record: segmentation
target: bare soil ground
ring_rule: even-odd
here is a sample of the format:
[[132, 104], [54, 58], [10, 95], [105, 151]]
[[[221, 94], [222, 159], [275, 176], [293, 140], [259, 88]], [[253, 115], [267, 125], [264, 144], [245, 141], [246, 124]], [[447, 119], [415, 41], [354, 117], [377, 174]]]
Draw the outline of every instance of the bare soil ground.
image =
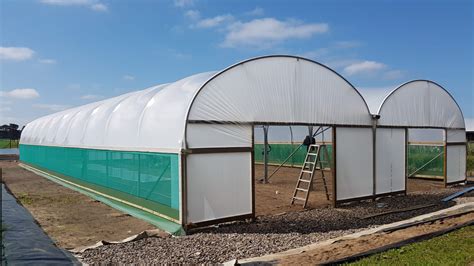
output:
[[398, 242], [410, 238], [434, 232], [459, 225], [474, 220], [474, 213], [470, 213], [458, 217], [440, 220], [434, 222], [395, 231], [388, 233], [379, 233], [360, 237], [356, 239], [345, 240], [333, 243], [333, 244], [299, 254], [288, 256], [278, 261], [277, 263], [283, 265], [307, 265], [320, 264], [348, 257], [380, 247]]
[[16, 161], [0, 161], [0, 166], [3, 172], [2, 181], [23, 206], [27, 208], [43, 229], [60, 247], [67, 249], [95, 244], [101, 240], [120, 240], [148, 229], [157, 229], [150, 224], [121, 212], [91, 198], [41, 177], [18, 166]]
[[[86, 262], [127, 263], [216, 263], [235, 258], [243, 258], [273, 253], [362, 230], [374, 226], [404, 219], [451, 206], [439, 204], [440, 199], [463, 188], [459, 187], [444, 189], [441, 182], [422, 180], [410, 180], [408, 184], [409, 196], [383, 198], [376, 202], [359, 202], [335, 208], [330, 207], [330, 203], [326, 198], [318, 172], [314, 189], [310, 195], [309, 210], [304, 210], [301, 205], [291, 206], [290, 202], [299, 172], [299, 168], [282, 168], [271, 180], [270, 184], [256, 184], [256, 204], [258, 219], [254, 222], [243, 222], [205, 229], [185, 237], [161, 238], [150, 238], [128, 243], [105, 246], [87, 251], [83, 255]], [[3, 170], [3, 181], [16, 197], [33, 215], [48, 235], [54, 239], [59, 246], [67, 249], [94, 244], [100, 240], [120, 240], [129, 236], [155, 227], [107, 206], [77, 192], [68, 189], [19, 167], [16, 162], [0, 161], [0, 166]], [[427, 203], [438, 203], [428, 208], [367, 219], [360, 218], [372, 214]], [[262, 177], [262, 167], [256, 165], [256, 180]], [[327, 171], [328, 188], [331, 188], [331, 173]], [[380, 208], [376, 205], [382, 201], [386, 207]]]
[[[256, 212], [257, 216], [277, 214], [293, 211], [303, 211], [302, 204], [297, 201], [295, 205], [290, 205], [290, 203], [300, 171], [300, 168], [283, 167], [270, 179], [268, 184], [262, 184], [258, 181], [263, 177], [263, 165], [255, 165], [256, 193]], [[331, 207], [331, 201], [327, 200], [320, 171], [316, 171], [313, 187], [314, 190], [310, 192], [307, 208], [310, 209]], [[438, 191], [444, 189], [444, 183], [440, 181], [417, 179], [409, 179], [407, 185], [407, 193], [430, 191]], [[327, 187], [330, 195], [332, 191], [332, 175], [331, 171], [324, 171]], [[269, 174], [273, 173], [275, 166], [269, 166]], [[331, 194], [329, 199], [333, 198]]]

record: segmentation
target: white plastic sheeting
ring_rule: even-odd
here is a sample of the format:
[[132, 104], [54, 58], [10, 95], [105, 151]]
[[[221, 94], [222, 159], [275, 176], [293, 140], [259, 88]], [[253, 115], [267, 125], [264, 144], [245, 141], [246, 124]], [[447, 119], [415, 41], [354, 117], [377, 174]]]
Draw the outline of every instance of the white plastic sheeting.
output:
[[371, 114], [378, 114], [378, 113], [380, 106], [384, 100], [393, 90], [393, 88], [388, 88], [368, 89], [358, 88], [358, 90], [361, 94], [366, 102], [370, 110]]
[[403, 84], [386, 97], [379, 109], [378, 113], [381, 117], [378, 121], [378, 125], [385, 126], [425, 127], [456, 128], [460, 129], [465, 127], [462, 113], [456, 102], [446, 90], [434, 82], [423, 80], [417, 80]]
[[252, 147], [252, 126], [248, 125], [235, 125], [231, 124], [221, 125], [195, 124], [188, 124], [188, 148], [200, 148], [223, 147]]
[[[248, 130], [241, 122], [271, 122], [351, 125], [370, 125], [371, 121], [369, 112], [364, 100], [353, 86], [335, 72], [324, 66], [306, 59], [289, 56], [270, 56], [248, 60], [235, 65], [218, 73], [210, 72], [199, 74], [168, 84], [159, 85], [148, 89], [127, 94], [67, 110], [40, 118], [28, 124], [22, 134], [21, 144], [26, 144], [120, 150], [177, 152], [188, 145], [196, 147], [215, 147], [224, 146], [223, 141], [240, 146], [249, 142]], [[187, 117], [191, 120], [218, 121], [229, 121], [239, 126], [230, 127], [214, 124], [195, 130], [200, 126], [189, 126], [185, 130]], [[206, 141], [210, 134], [215, 137], [216, 143]]]
[[250, 152], [240, 152], [238, 153], [192, 154], [187, 157], [188, 187], [187, 193], [188, 215], [188, 222], [195, 223], [233, 216], [251, 214], [252, 212], [252, 165]]
[[411, 142], [418, 142], [423, 143], [421, 142], [434, 143], [438, 143], [441, 145], [443, 145], [445, 138], [445, 131], [442, 129], [425, 129], [427, 128], [419, 129], [415, 129], [412, 128], [408, 129], [408, 141]]
[[160, 85], [140, 91], [129, 93], [105, 100], [70, 109], [40, 118], [28, 124], [22, 133], [21, 144], [29, 144], [55, 146], [138, 151], [163, 151], [178, 152], [183, 146], [184, 129], [188, 106], [197, 90], [201, 87], [203, 83], [213, 76], [214, 72], [209, 72], [191, 76], [173, 83]]
[[405, 190], [405, 129], [378, 128], [376, 132], [376, 193], [378, 194], [402, 191]]
[[466, 142], [466, 131], [464, 130], [447, 130], [447, 141], [448, 143], [457, 142]]
[[372, 128], [350, 128], [336, 127], [336, 176], [336, 200], [342, 200], [367, 196], [373, 195], [373, 149]]
[[453, 145], [451, 146], [447, 146], [447, 183], [462, 181], [466, 179], [466, 145]]
[[242, 122], [308, 123], [346, 125], [371, 125], [371, 119], [368, 108], [362, 97], [354, 87], [335, 72], [324, 66], [302, 58], [276, 56], [247, 61], [236, 65], [222, 72], [207, 83], [197, 95], [191, 107], [189, 115], [189, 120], [202, 120]]

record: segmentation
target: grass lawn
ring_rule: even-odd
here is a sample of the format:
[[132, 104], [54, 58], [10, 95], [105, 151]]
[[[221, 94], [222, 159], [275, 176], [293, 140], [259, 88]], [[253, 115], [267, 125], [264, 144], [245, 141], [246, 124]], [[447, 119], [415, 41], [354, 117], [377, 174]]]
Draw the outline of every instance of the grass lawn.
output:
[[408, 245], [401, 248], [391, 250], [351, 263], [351, 265], [468, 265], [474, 261], [474, 226], [469, 226], [442, 236], [418, 243]]

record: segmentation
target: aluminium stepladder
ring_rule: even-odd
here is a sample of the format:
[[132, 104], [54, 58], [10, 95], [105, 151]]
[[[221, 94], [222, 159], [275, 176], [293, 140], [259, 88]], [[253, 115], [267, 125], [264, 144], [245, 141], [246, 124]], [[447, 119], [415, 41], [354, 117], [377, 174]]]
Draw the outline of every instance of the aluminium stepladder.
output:
[[[318, 165], [321, 172], [321, 175], [326, 195], [327, 200], [329, 200], [329, 194], [324, 174], [324, 169], [321, 158], [321, 151], [324, 151], [326, 160], [329, 158], [327, 149], [326, 145], [319, 145], [313, 144], [309, 146], [309, 147], [296, 185], [291, 202], [292, 206], [295, 202], [295, 200], [302, 201], [303, 203], [303, 207], [306, 208], [307, 202], [309, 197], [309, 193], [313, 187], [314, 174], [317, 169]], [[304, 196], [300, 196], [301, 193]]]

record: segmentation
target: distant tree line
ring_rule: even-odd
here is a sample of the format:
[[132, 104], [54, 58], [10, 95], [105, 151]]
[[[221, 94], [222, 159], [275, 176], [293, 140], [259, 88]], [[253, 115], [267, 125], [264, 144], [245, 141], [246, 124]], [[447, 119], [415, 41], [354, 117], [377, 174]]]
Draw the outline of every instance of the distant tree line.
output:
[[1, 125], [0, 128], [0, 139], [19, 140], [21, 135], [21, 132], [23, 128], [20, 131], [18, 126], [19, 125], [10, 123], [10, 124]]

